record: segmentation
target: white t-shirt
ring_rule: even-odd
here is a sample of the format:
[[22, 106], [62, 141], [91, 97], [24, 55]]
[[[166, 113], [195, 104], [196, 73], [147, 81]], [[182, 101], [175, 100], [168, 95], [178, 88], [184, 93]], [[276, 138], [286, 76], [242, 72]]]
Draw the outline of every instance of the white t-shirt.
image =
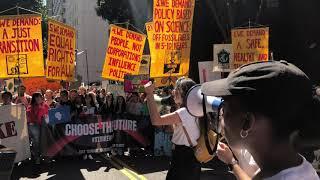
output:
[[303, 159], [303, 161], [301, 165], [283, 170], [275, 175], [271, 177], [267, 178], [264, 179], [267, 180], [319, 180], [319, 177], [316, 172], [312, 165], [302, 156], [301, 156]]
[[174, 130], [171, 142], [177, 145], [181, 145], [190, 146], [190, 145], [186, 136], [183, 130], [183, 126], [184, 126], [188, 134], [193, 145], [193, 146], [197, 145], [197, 141], [200, 136], [200, 131], [198, 121], [198, 119], [193, 116], [188, 112], [186, 108], [181, 108], [175, 111], [179, 116], [181, 120], [181, 123], [177, 124], [174, 125]]

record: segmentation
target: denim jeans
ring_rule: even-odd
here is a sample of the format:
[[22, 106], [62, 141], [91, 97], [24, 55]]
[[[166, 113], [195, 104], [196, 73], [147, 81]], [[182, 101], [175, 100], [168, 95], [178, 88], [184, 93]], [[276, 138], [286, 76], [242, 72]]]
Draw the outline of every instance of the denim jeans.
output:
[[31, 152], [33, 156], [35, 159], [40, 158], [41, 152], [41, 138], [40, 140], [41, 134], [41, 126], [37, 124], [29, 124], [28, 127], [29, 132], [29, 136], [31, 141], [32, 146], [31, 147]]

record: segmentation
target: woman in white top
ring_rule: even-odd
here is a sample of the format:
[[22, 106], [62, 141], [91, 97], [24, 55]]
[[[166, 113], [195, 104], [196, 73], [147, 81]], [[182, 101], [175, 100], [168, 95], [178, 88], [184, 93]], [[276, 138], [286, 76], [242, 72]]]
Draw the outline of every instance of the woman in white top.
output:
[[[195, 85], [195, 82], [191, 79], [182, 77], [177, 80], [176, 85], [173, 91], [174, 101], [178, 105], [179, 109], [172, 113], [161, 116], [157, 110], [156, 103], [154, 99], [154, 86], [150, 81], [145, 87], [145, 91], [147, 95], [147, 102], [151, 119], [152, 124], [156, 126], [167, 125], [173, 125], [174, 129], [172, 140], [174, 147], [172, 155], [172, 159], [170, 164], [170, 168], [167, 175], [167, 180], [171, 180], [172, 179], [176, 180], [180, 179], [187, 180], [195, 180], [200, 179], [200, 174], [201, 170], [200, 163], [196, 159], [191, 144], [195, 146], [200, 135], [200, 130], [198, 126], [198, 120], [194, 117], [189, 114], [185, 107], [185, 98], [188, 91], [191, 87]], [[183, 128], [187, 131], [189, 138], [189, 141]], [[191, 145], [189, 142], [190, 139]]]

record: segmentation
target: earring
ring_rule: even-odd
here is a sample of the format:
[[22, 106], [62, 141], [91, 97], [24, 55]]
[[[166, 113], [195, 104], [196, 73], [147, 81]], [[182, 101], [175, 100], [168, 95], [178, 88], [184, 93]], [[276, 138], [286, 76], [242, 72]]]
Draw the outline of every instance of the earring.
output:
[[244, 139], [245, 138], [248, 136], [248, 131], [241, 130], [240, 133], [240, 137]]

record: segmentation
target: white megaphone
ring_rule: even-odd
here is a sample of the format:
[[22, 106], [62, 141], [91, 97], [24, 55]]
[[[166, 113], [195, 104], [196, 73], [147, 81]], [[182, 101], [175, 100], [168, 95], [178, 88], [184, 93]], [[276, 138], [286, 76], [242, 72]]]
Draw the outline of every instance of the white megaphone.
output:
[[186, 107], [189, 113], [193, 116], [198, 117], [202, 117], [204, 116], [203, 107], [203, 97], [205, 97], [206, 112], [217, 112], [222, 102], [222, 98], [220, 98], [212, 96], [203, 96], [202, 92], [201, 91], [201, 85], [199, 84], [194, 86], [188, 91], [186, 98]]

